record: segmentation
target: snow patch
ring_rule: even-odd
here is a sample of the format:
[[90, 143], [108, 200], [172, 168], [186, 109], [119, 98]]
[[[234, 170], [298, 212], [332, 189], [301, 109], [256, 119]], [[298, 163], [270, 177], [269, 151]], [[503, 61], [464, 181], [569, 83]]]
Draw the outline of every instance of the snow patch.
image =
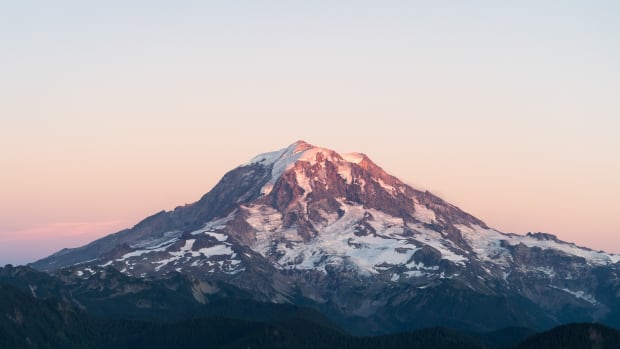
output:
[[464, 239], [472, 249], [476, 255], [480, 260], [497, 264], [507, 267], [510, 266], [512, 259], [510, 252], [505, 248], [501, 246], [502, 242], [511, 237], [492, 229], [485, 229], [476, 225], [471, 227], [464, 225], [455, 225], [461, 232]]
[[228, 236], [225, 234], [217, 232], [212, 232], [210, 231], [203, 233], [216, 239], [220, 242], [224, 242], [228, 240]]
[[194, 235], [198, 235], [204, 233], [211, 233], [217, 230], [221, 230], [225, 228], [227, 223], [233, 219], [234, 219], [237, 212], [237, 209], [225, 217], [216, 219], [206, 223], [202, 228], [194, 231], [189, 234]]
[[364, 159], [365, 155], [361, 153], [348, 153], [344, 154], [341, 154], [342, 158], [349, 163], [358, 164]]
[[[403, 220], [372, 209], [367, 210], [360, 205], [351, 205], [342, 203], [345, 214], [340, 218], [336, 215], [330, 216], [329, 222], [321, 231], [320, 235], [307, 242], [300, 237], [295, 227], [288, 229], [272, 229], [280, 226], [272, 226], [270, 217], [275, 214], [269, 207], [254, 207], [248, 208], [251, 215], [246, 219], [257, 231], [257, 242], [251, 247], [256, 251], [266, 257], [276, 261], [279, 267], [284, 269], [319, 270], [327, 273], [327, 267], [346, 268], [354, 267], [361, 275], [372, 275], [399, 265], [405, 265], [411, 258], [413, 253], [419, 248], [410, 243], [409, 238], [403, 236]], [[369, 213], [375, 218], [367, 222], [377, 233], [368, 232], [360, 234], [358, 229]]]
[[285, 171], [297, 161], [304, 153], [299, 146], [302, 146], [301, 142], [297, 142], [286, 148], [282, 149], [278, 151], [266, 153], [256, 156], [247, 163], [241, 166], [245, 166], [253, 164], [258, 164], [272, 168], [271, 173], [271, 178], [268, 183], [265, 184], [261, 190], [262, 194], [266, 195], [270, 193], [275, 183]]
[[196, 252], [200, 255], [200, 254], [208, 258], [213, 256], [224, 255], [233, 255], [232, 257], [234, 257], [234, 252], [233, 251], [230, 247], [231, 246], [221, 245], [216, 245], [214, 246], [200, 249]]
[[435, 222], [436, 221], [436, 217], [435, 212], [427, 208], [427, 207], [416, 202], [414, 202], [414, 218], [419, 221], [423, 223], [431, 224]]
[[281, 213], [274, 209], [270, 207], [266, 206], [245, 206], [241, 208], [248, 213], [248, 217], [246, 218], [246, 222], [252, 226], [256, 230], [260, 232], [272, 232], [278, 229], [282, 224], [282, 217]]
[[562, 252], [566, 254], [583, 258], [589, 263], [597, 265], [608, 265], [616, 263], [620, 261], [620, 255], [611, 254], [600, 251], [596, 251], [586, 248], [577, 246], [574, 244], [561, 241], [549, 240], [540, 240], [532, 236], [511, 234], [504, 234], [492, 229], [485, 229], [475, 225], [471, 228], [463, 225], [457, 225], [457, 228], [462, 232], [463, 236], [479, 257], [482, 259], [505, 265], [511, 258], [507, 250], [499, 245], [503, 242], [512, 246], [522, 244], [528, 247], [538, 247], [544, 250], [550, 249]]
[[168, 254], [172, 257], [152, 262], [152, 264], [159, 264], [155, 267], [155, 271], [158, 271], [165, 266], [171, 263], [177, 264], [176, 263], [183, 260], [189, 260], [193, 258], [208, 259], [214, 256], [228, 256], [232, 259], [236, 257], [234, 252], [228, 244], [222, 244], [199, 249], [198, 251], [191, 251], [196, 239], [188, 239], [179, 251], [168, 251]]
[[593, 305], [599, 304], [598, 303], [598, 302], [594, 296], [586, 292], [581, 290], [577, 291], [573, 291], [569, 289], [557, 287], [555, 286], [551, 286], [551, 287], [568, 293], [572, 295], [577, 298], [584, 300]]
[[616, 263], [620, 261], [620, 255], [610, 254], [600, 251], [596, 251], [574, 245], [575, 244], [560, 241], [550, 240], [540, 240], [532, 236], [511, 234], [505, 234], [492, 229], [485, 229], [475, 225], [471, 227], [463, 225], [455, 225], [461, 232], [464, 238], [481, 260], [491, 262], [505, 266], [508, 266], [512, 260], [512, 258], [508, 250], [500, 245], [503, 243], [513, 246], [522, 244], [528, 247], [538, 247], [544, 250], [552, 249], [570, 255], [584, 258], [589, 263], [596, 265], [608, 265]]
[[556, 275], [555, 271], [553, 267], [538, 267], [534, 268], [531, 268], [530, 270], [538, 272], [544, 274], [549, 278], [554, 278]]
[[422, 271], [418, 270], [411, 270], [404, 273], [407, 277], [420, 277], [424, 275], [425, 275]]
[[178, 231], [169, 231], [164, 233], [158, 238], [149, 238], [142, 240], [137, 241], [129, 245], [132, 249], [152, 249], [156, 248], [172, 243], [177, 240], [181, 236], [182, 232], [177, 230]]
[[351, 168], [349, 164], [340, 164], [338, 167], [338, 174], [344, 179], [347, 184], [352, 184], [353, 182], [353, 177], [351, 173]]
[[460, 250], [460, 248], [456, 246], [449, 240], [444, 239], [441, 234], [433, 230], [425, 228], [420, 226], [416, 226], [415, 229], [419, 232], [415, 237], [416, 240], [436, 249], [441, 253], [441, 258], [452, 262], [458, 265], [465, 265], [465, 263], [468, 259], [464, 256], [455, 252], [456, 251]]
[[[142, 256], [142, 255], [151, 253], [155, 252], [159, 252], [166, 251], [168, 247], [169, 247], [177, 240], [170, 242], [167, 245], [155, 248], [150, 249], [138, 250], [130, 252], [125, 254], [120, 258], [116, 259], [117, 262], [121, 262], [131, 258]], [[106, 263], [106, 265], [101, 265], [104, 266], [111, 264], [111, 260], [110, 262]]]
[[376, 181], [376, 182], [380, 184], [380, 186], [386, 190], [389, 193], [393, 195], [397, 192], [396, 188], [384, 182], [381, 178], [377, 178]]

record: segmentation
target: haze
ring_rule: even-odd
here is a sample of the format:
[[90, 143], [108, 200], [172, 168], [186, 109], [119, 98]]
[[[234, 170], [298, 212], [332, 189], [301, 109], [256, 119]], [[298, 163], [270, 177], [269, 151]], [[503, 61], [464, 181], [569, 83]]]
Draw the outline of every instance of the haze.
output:
[[0, 263], [28, 263], [64, 247], [75, 247], [134, 224], [157, 211], [196, 201], [228, 171], [259, 153], [282, 148], [299, 139], [341, 152], [364, 152], [384, 169], [418, 188], [430, 190], [503, 232], [543, 231], [591, 248], [620, 253], [619, 226], [616, 215], [620, 205], [620, 44], [620, 3], [613, 1], [564, 2], [428, 1], [274, 1], [270, 2], [150, 1], [1, 1], [0, 14]]

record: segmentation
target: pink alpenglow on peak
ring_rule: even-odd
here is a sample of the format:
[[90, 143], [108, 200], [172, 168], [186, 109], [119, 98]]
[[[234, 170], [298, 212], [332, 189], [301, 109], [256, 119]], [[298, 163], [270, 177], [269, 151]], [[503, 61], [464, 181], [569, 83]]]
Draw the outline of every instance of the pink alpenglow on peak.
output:
[[365, 154], [361, 153], [345, 153], [347, 154], [342, 154], [343, 159], [346, 161], [353, 163], [358, 164], [368, 157]]
[[375, 164], [363, 153], [350, 153], [341, 155], [333, 150], [312, 145], [302, 140], [298, 140], [282, 150], [260, 154], [241, 166], [246, 166], [254, 164], [259, 164], [265, 166], [272, 166], [271, 175], [271, 179], [262, 189], [262, 194], [266, 195], [270, 193], [275, 183], [285, 172], [294, 168], [296, 163], [300, 162], [306, 162], [312, 164], [320, 164], [325, 167], [325, 161], [329, 161], [338, 167], [338, 173], [350, 183], [352, 179], [351, 172], [351, 165], [357, 165], [374, 173], [376, 177], [388, 182], [394, 182], [393, 177], [388, 175], [379, 167]]

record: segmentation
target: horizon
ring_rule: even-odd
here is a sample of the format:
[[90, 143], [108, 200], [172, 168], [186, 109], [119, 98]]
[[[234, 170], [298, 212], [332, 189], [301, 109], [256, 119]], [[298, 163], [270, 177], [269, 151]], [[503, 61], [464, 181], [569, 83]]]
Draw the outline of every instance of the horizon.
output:
[[[145, 219], [162, 211], [171, 212], [177, 207], [195, 203], [204, 193], [192, 202], [176, 205], [156, 211], [150, 213], [131, 224], [118, 228], [113, 231], [101, 231], [107, 227], [119, 225], [120, 221], [101, 222], [98, 227], [99, 231], [92, 234], [84, 234], [84, 231], [93, 230], [92, 226], [88, 223], [80, 222], [65, 222], [48, 226], [35, 227], [31, 230], [26, 231], [25, 240], [30, 242], [38, 240], [38, 236], [45, 233], [52, 234], [62, 232], [63, 235], [53, 237], [62, 241], [72, 242], [76, 237], [86, 242], [76, 246], [69, 246], [63, 245], [62, 249], [67, 248], [75, 248], [83, 246], [91, 242], [108, 235], [113, 234], [132, 227]], [[328, 148], [300, 139], [292, 143], [279, 149], [273, 149], [269, 151], [258, 153], [246, 160], [250, 160], [261, 155], [286, 149], [299, 142], [304, 142], [313, 147], [326, 149], [330, 149]], [[526, 235], [528, 233], [542, 232], [555, 235], [553, 232], [548, 232], [537, 230], [533, 230], [521, 233], [507, 232], [490, 225], [491, 228], [496, 229], [503, 233], [508, 234]], [[0, 263], [0, 265], [10, 264], [19, 265], [25, 265], [50, 255], [60, 250], [54, 250], [34, 260], [27, 261], [23, 263]], [[411, 184], [407, 181], [397, 177], [400, 180], [418, 190], [428, 190]], [[231, 169], [248, 164], [248, 161], [240, 163]], [[577, 246], [598, 250], [590, 246], [577, 244]], [[368, 158], [381, 168], [381, 164], [374, 161], [372, 157]], [[565, 240], [558, 236], [559, 239], [569, 243], [574, 243], [574, 241]], [[471, 213], [464, 208], [456, 205], [460, 209], [467, 213]], [[486, 223], [484, 219], [480, 217], [475, 217], [480, 219]], [[346, 153], [335, 151], [341, 155]], [[606, 251], [605, 252], [614, 254], [614, 252]], [[349, 154], [356, 152], [347, 152]], [[429, 190], [433, 195], [435, 193]], [[445, 200], [441, 195], [439, 197]]]
[[280, 149], [298, 139], [342, 153], [362, 152], [385, 170], [411, 186], [432, 192], [504, 233], [546, 232], [583, 247], [620, 254], [619, 226], [614, 213], [620, 205], [620, 145], [620, 102], [617, 97], [620, 91], [618, 2], [604, 1], [584, 5], [529, 1], [510, 5], [489, 2], [432, 4], [389, 1], [376, 8], [371, 2], [294, 4], [283, 2], [259, 5], [244, 1], [243, 6], [185, 1], [173, 4], [141, 2], [88, 5], [63, 1], [31, 7], [21, 3], [3, 3], [0, 12], [7, 14], [0, 31], [6, 52], [0, 59], [0, 163], [0, 264], [26, 264], [67, 247], [76, 247], [131, 226], [154, 213], [199, 200], [225, 173], [261, 153]]

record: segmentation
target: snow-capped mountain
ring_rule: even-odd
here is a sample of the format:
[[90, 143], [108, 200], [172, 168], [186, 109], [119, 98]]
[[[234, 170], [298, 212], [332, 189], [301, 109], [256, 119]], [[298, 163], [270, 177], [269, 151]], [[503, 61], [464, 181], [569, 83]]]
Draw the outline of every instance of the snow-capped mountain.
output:
[[197, 301], [204, 303], [204, 295], [219, 292], [210, 282], [224, 283], [248, 292], [255, 300], [313, 306], [351, 330], [366, 328], [371, 322], [378, 333], [439, 324], [476, 329], [488, 329], [512, 326], [544, 327], [568, 321], [617, 321], [620, 317], [620, 256], [592, 250], [559, 240], [553, 235], [541, 233], [523, 235], [505, 234], [489, 227], [483, 222], [428, 192], [417, 190], [388, 174], [362, 153], [343, 154], [299, 141], [281, 150], [260, 155], [226, 174], [214, 188], [197, 202], [149, 217], [132, 228], [110, 235], [80, 248], [63, 250], [31, 265], [41, 270], [70, 272], [76, 280], [91, 278], [110, 266], [131, 277], [163, 278], [175, 273], [187, 274], [200, 281], [194, 293]]

